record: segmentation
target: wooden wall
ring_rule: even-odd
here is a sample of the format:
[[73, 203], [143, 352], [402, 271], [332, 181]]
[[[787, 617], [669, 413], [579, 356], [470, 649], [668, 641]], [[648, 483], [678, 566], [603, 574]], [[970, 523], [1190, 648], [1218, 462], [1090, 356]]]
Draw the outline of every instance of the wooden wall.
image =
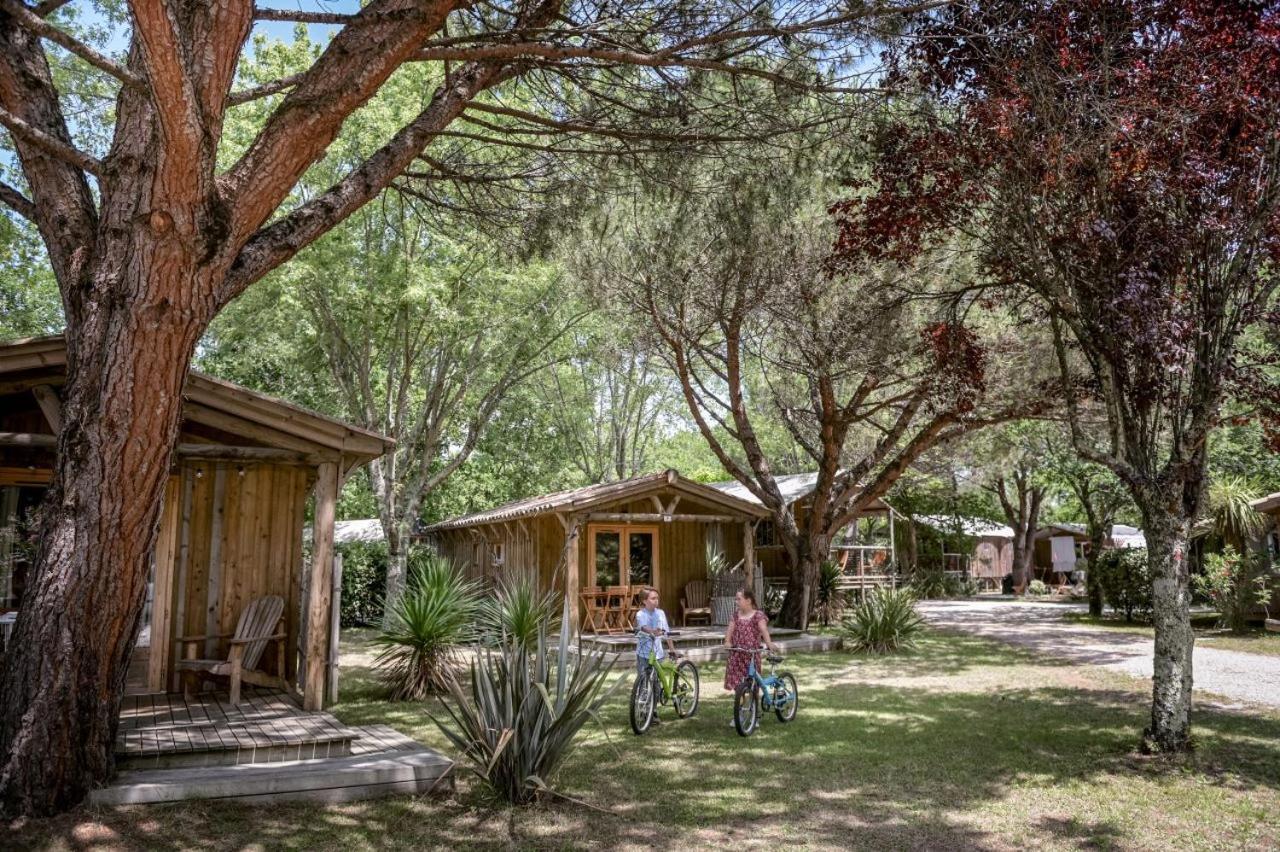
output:
[[[286, 677], [294, 677], [300, 624], [303, 515], [314, 475], [312, 469], [294, 465], [203, 461], [184, 463], [169, 483], [157, 550], [156, 605], [153, 610], [152, 654], [161, 653], [170, 659], [157, 663], [152, 673], [163, 673], [164, 682], [173, 683], [172, 660], [173, 640], [181, 636], [232, 634], [243, 609], [253, 598], [276, 593], [284, 598], [287, 638]], [[225, 639], [209, 638], [198, 650], [203, 658], [223, 658], [229, 650]], [[274, 665], [274, 653], [263, 657], [265, 666]]]
[[[541, 588], [564, 590], [563, 560], [566, 537], [561, 521], [551, 512], [523, 519], [521, 523], [494, 524], [436, 532], [431, 540], [441, 554], [467, 567], [468, 576], [490, 584], [502, 573], [521, 571], [536, 573]], [[679, 602], [686, 582], [706, 578], [705, 547], [706, 524], [695, 522], [648, 523], [658, 528], [658, 585], [661, 605], [673, 621], [678, 618]], [[743, 536], [741, 523], [723, 524], [724, 551], [731, 567], [743, 558]], [[655, 510], [647, 495], [641, 499], [633, 499], [593, 508], [593, 512], [648, 514]], [[588, 581], [590, 539], [585, 522], [579, 537], [578, 554], [579, 588], [584, 588]], [[723, 508], [700, 504], [688, 497], [682, 497], [676, 512], [691, 514], [724, 515]], [[500, 567], [494, 565], [493, 556], [497, 544], [503, 544], [504, 564]]]

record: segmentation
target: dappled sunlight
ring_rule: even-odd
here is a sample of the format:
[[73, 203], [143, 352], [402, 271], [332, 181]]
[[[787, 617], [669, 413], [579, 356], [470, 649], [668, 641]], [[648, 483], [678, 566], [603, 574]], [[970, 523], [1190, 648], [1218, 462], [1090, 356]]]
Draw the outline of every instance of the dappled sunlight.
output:
[[[801, 846], [812, 849], [863, 848], [1139, 848], [1257, 846], [1280, 830], [1280, 715], [1199, 706], [1196, 721], [1197, 752], [1174, 763], [1143, 757], [1134, 752], [1149, 700], [1139, 683], [1097, 670], [1036, 664], [1028, 654], [979, 639], [929, 633], [914, 651], [882, 659], [846, 654], [796, 655], [785, 664], [798, 678], [801, 700], [797, 721], [783, 725], [767, 712], [753, 738], [740, 738], [729, 724], [731, 703], [721, 687], [722, 666], [702, 666], [702, 704], [696, 717], [680, 721], [665, 707], [660, 725], [638, 738], [626, 726], [626, 692], [619, 692], [602, 714], [602, 726], [589, 725], [555, 781], [567, 797], [520, 809], [507, 807], [460, 767], [457, 791], [451, 795], [395, 798], [332, 806], [205, 803], [81, 811], [39, 826], [43, 847], [68, 850], [146, 848], [163, 850], [245, 848], [361, 849], [389, 844], [420, 849], [501, 845], [625, 849], [677, 846]], [[344, 667], [343, 701], [333, 711], [347, 723], [384, 722], [440, 748], [444, 739], [427, 714], [439, 708], [437, 701], [388, 703], [371, 671]], [[614, 677], [629, 681], [631, 672], [621, 668]]]

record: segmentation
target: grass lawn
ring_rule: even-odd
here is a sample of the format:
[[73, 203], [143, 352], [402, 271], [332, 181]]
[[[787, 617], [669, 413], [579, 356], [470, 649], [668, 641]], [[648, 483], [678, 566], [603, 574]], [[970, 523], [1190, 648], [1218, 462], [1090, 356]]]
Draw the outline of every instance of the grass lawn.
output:
[[1276, 656], [1280, 656], [1280, 633], [1268, 632], [1258, 630], [1242, 635], [1234, 635], [1227, 633], [1218, 633], [1198, 639], [1199, 643], [1212, 648]]
[[[1132, 750], [1146, 713], [1148, 693], [1137, 681], [1096, 670], [1044, 663], [975, 638], [929, 633], [914, 652], [881, 660], [841, 654], [797, 655], [788, 664], [800, 679], [801, 703], [798, 721], [784, 727], [769, 715], [754, 738], [741, 740], [728, 725], [729, 702], [720, 693], [721, 666], [703, 666], [704, 702], [697, 718], [682, 722], [669, 719], [644, 739], [629, 734], [622, 693], [606, 715], [607, 733], [593, 727], [556, 780], [564, 792], [594, 807], [555, 802], [524, 809], [505, 808], [463, 772], [455, 794], [421, 799], [400, 798], [330, 807], [198, 803], [77, 812], [54, 820], [17, 825], [0, 847], [209, 849], [530, 848], [671, 848], [780, 845], [788, 848], [947, 849], [1259, 849], [1272, 847], [1280, 831], [1280, 714], [1198, 708], [1196, 754], [1173, 763], [1141, 757]], [[387, 722], [431, 745], [444, 746], [422, 705], [384, 703], [368, 668], [367, 635], [346, 635], [343, 701], [334, 711], [349, 723]]]

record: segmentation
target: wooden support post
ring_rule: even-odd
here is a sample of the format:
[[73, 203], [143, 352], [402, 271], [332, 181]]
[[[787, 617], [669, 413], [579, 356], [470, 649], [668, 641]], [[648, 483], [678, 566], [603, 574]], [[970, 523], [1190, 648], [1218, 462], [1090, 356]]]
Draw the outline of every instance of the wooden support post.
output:
[[307, 611], [303, 708], [310, 711], [322, 710], [325, 694], [325, 676], [327, 667], [333, 580], [334, 529], [339, 488], [339, 466], [332, 461], [318, 465], [315, 489], [315, 505], [312, 554], [307, 593]]
[[32, 388], [32, 392], [51, 430], [56, 434], [61, 431], [62, 412], [60, 400], [56, 390], [51, 385], [37, 385]]
[[327, 701], [331, 704], [337, 703], [339, 696], [339, 682], [341, 610], [343, 563], [342, 553], [335, 553], [333, 558], [332, 601], [330, 624], [329, 659], [327, 675]]
[[575, 517], [568, 519], [566, 530], [565, 569], [565, 594], [568, 604], [571, 636], [579, 635], [580, 618], [579, 607], [580, 589], [579, 548], [581, 523], [579, 518]]

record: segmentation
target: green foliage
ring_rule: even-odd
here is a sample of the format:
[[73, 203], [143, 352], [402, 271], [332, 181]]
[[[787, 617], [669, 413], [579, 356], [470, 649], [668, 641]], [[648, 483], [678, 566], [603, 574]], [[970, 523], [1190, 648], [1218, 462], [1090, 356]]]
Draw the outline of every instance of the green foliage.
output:
[[972, 596], [978, 594], [978, 587], [975, 581], [952, 574], [948, 574], [940, 567], [940, 563], [933, 563], [916, 569], [911, 576], [909, 586], [918, 599], [922, 600], [951, 598]]
[[441, 701], [448, 719], [432, 718], [475, 773], [511, 804], [530, 804], [541, 793], [551, 793], [553, 776], [574, 747], [581, 729], [598, 714], [623, 679], [607, 686], [613, 661], [603, 652], [571, 653], [567, 601], [557, 646], [549, 648], [546, 626], [539, 630], [533, 652], [517, 644], [505, 644], [495, 650], [483, 649], [472, 663], [469, 687], [455, 680], [449, 681], [447, 694]]
[[363, 626], [379, 624], [382, 620], [388, 560], [388, 551], [385, 542], [352, 542], [339, 546], [343, 561], [342, 572], [341, 623], [343, 627]]
[[1247, 547], [1251, 539], [1266, 528], [1267, 518], [1252, 507], [1251, 503], [1262, 496], [1254, 486], [1242, 476], [1220, 476], [1212, 479], [1205, 491], [1205, 505], [1214, 533], [1224, 542], [1238, 551]]
[[846, 647], [852, 650], [883, 654], [910, 647], [925, 624], [916, 607], [917, 597], [909, 587], [895, 590], [881, 587], [868, 594], [864, 600], [854, 605], [841, 624], [840, 631], [845, 640]]
[[839, 620], [848, 604], [848, 597], [845, 591], [839, 588], [843, 574], [839, 565], [831, 560], [825, 560], [820, 567], [818, 584], [814, 594], [813, 615], [823, 627]]
[[536, 647], [538, 636], [546, 632], [561, 607], [561, 603], [554, 591], [540, 591], [536, 578], [523, 571], [504, 575], [490, 595], [486, 596], [480, 607], [479, 620], [483, 637], [490, 645], [513, 644], [529, 649]]
[[1270, 602], [1273, 581], [1272, 572], [1262, 564], [1262, 560], [1254, 556], [1242, 555], [1233, 548], [1227, 547], [1222, 553], [1205, 556], [1203, 573], [1194, 576], [1193, 581], [1196, 591], [1205, 596], [1220, 614], [1220, 624], [1236, 633], [1246, 632], [1249, 617], [1255, 608], [1265, 608]]
[[1125, 620], [1131, 623], [1136, 616], [1148, 617], [1152, 607], [1152, 585], [1146, 549], [1108, 549], [1094, 558], [1092, 568], [1101, 587], [1105, 601], [1113, 610], [1124, 614]]
[[394, 700], [421, 700], [431, 693], [442, 691], [454, 681], [459, 645], [475, 639], [479, 600], [479, 585], [465, 578], [459, 567], [423, 549], [410, 553], [408, 580], [406, 591], [392, 607], [390, 622], [377, 637], [376, 644], [381, 648], [376, 661]]
[[1026, 592], [1027, 595], [1035, 597], [1043, 597], [1051, 594], [1051, 588], [1041, 580], [1037, 579], [1032, 579], [1028, 585]]

